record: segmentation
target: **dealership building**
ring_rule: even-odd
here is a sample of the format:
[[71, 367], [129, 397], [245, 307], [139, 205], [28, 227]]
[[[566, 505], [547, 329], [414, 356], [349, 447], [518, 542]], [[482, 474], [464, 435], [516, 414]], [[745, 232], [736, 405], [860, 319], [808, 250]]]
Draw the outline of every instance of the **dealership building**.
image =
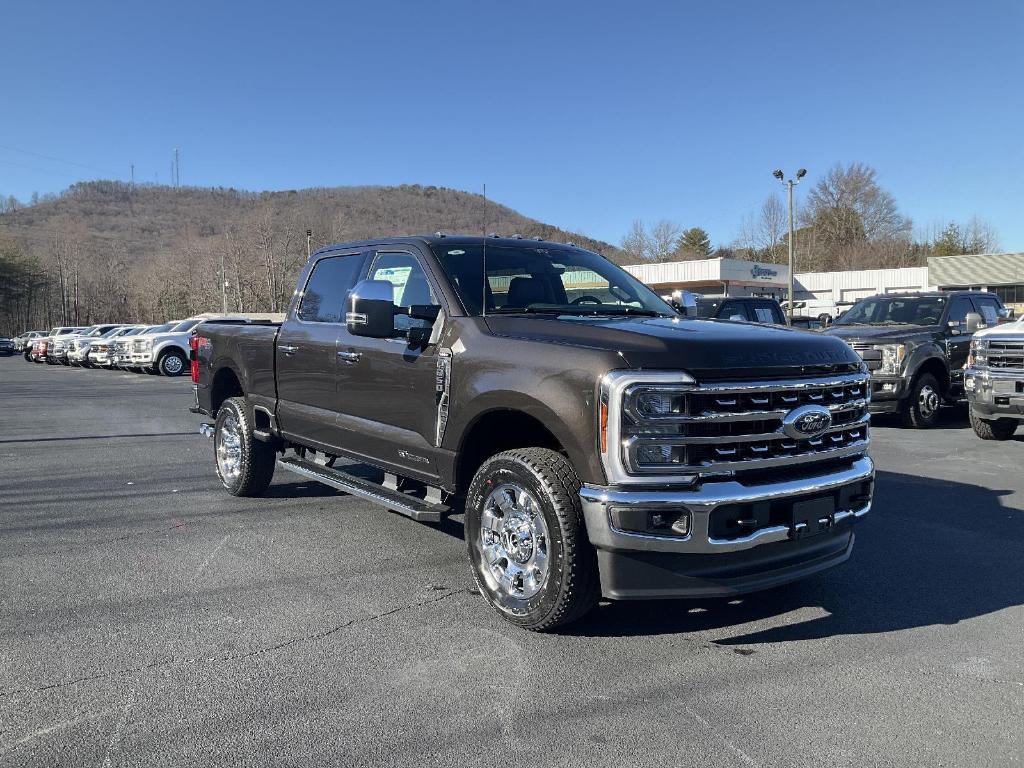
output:
[[[940, 257], [929, 257], [927, 267], [796, 273], [794, 277], [795, 300], [815, 300], [842, 305], [877, 294], [913, 291], [963, 289], [988, 290], [998, 294], [1004, 303], [1015, 307], [1018, 313], [1024, 312], [1024, 252]], [[771, 296], [781, 301], [786, 298], [788, 290], [788, 268], [784, 265], [729, 258], [710, 259], [625, 266], [626, 270], [664, 296], [680, 288], [709, 296]]]

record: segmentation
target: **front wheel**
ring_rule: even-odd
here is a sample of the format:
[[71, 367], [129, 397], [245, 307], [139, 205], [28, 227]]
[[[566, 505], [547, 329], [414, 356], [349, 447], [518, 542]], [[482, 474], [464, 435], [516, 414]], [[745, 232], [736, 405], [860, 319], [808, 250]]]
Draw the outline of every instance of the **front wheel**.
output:
[[1012, 437], [1017, 429], [1018, 423], [1016, 419], [1000, 418], [990, 420], [982, 419], [972, 407], [969, 414], [971, 426], [976, 435], [983, 440], [1005, 441]]
[[273, 477], [276, 459], [275, 451], [271, 445], [255, 439], [252, 424], [246, 412], [244, 398], [237, 397], [226, 400], [218, 411], [214, 435], [214, 446], [217, 474], [225, 488], [234, 496], [259, 496], [267, 489]]
[[157, 364], [156, 368], [163, 376], [173, 377], [181, 375], [185, 369], [186, 365], [185, 359], [179, 351], [172, 350], [162, 354]]
[[506, 620], [527, 630], [545, 631], [581, 618], [597, 603], [600, 595], [596, 554], [586, 536], [579, 496], [580, 481], [566, 457], [549, 449], [525, 448], [502, 452], [485, 461], [472, 480], [467, 496], [465, 520], [466, 541], [473, 575], [482, 595]]
[[942, 391], [936, 378], [931, 373], [923, 373], [913, 381], [909, 396], [904, 402], [901, 415], [904, 426], [921, 429], [930, 428], [936, 425], [942, 400]]

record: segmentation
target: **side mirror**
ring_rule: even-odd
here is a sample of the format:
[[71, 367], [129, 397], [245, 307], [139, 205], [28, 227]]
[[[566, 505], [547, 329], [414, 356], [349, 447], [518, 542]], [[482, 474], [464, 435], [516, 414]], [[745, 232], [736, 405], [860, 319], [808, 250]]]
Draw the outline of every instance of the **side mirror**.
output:
[[363, 280], [356, 284], [349, 293], [347, 301], [346, 322], [347, 329], [352, 335], [374, 338], [388, 338], [394, 335], [395, 328], [394, 321], [395, 310], [393, 285], [390, 281], [376, 280]]
[[981, 328], [985, 326], [983, 317], [980, 314], [972, 312], [967, 314], [965, 319], [966, 333], [973, 333]]
[[672, 293], [670, 300], [670, 304], [681, 314], [687, 316], [696, 316], [697, 312], [697, 305], [695, 296], [691, 292], [684, 290], [677, 290]]

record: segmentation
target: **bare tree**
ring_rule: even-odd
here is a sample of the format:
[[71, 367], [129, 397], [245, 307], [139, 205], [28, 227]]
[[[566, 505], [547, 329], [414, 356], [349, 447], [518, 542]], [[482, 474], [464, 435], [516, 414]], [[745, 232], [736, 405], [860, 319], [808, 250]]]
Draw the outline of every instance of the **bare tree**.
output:
[[767, 197], [756, 212], [745, 217], [742, 222], [737, 245], [753, 253], [757, 258], [779, 264], [785, 254], [785, 241], [788, 227], [786, 206], [779, 195], [774, 194]]
[[662, 262], [671, 260], [675, 258], [676, 250], [683, 229], [676, 223], [666, 219], [661, 219], [651, 227], [647, 237], [649, 246], [648, 261]]
[[804, 225], [814, 227], [823, 245], [846, 245], [865, 241], [909, 239], [912, 223], [900, 213], [894, 197], [879, 186], [875, 169], [861, 163], [853, 163], [847, 166], [836, 165], [814, 186], [808, 195], [803, 220]]
[[627, 262], [636, 263], [644, 262], [649, 260], [650, 244], [646, 229], [641, 219], [635, 219], [632, 223], [630, 230], [622, 239], [621, 246]]

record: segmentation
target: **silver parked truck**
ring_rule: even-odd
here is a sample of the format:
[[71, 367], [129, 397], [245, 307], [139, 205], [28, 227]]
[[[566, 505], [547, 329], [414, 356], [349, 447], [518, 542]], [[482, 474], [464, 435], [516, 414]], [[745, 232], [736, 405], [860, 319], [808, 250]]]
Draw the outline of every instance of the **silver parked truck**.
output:
[[964, 379], [965, 388], [970, 406], [971, 427], [980, 438], [988, 440], [1008, 440], [1024, 420], [1024, 316], [1015, 322], [991, 327], [974, 335]]

